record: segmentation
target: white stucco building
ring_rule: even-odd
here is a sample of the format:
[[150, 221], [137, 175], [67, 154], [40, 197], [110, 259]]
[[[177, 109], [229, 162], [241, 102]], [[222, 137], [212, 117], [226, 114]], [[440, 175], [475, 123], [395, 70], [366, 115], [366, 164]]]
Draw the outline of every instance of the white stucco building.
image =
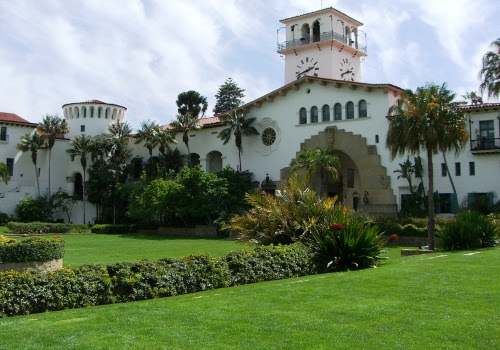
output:
[[[401, 88], [387, 83], [375, 84], [364, 83], [361, 75], [362, 61], [367, 55], [366, 35], [360, 28], [362, 23], [333, 8], [329, 8], [282, 20], [287, 40], [278, 44], [277, 52], [285, 58], [284, 86], [238, 108], [249, 116], [256, 118], [255, 125], [261, 135], [243, 138], [242, 169], [252, 171], [256, 180], [263, 181], [267, 175], [278, 184], [289, 175], [289, 164], [303, 147], [333, 147], [341, 162], [341, 180], [328, 182], [324, 189], [330, 195], [338, 195], [347, 206], [354, 206], [356, 200], [358, 209], [373, 215], [395, 215], [409, 192], [407, 181], [394, 172], [407, 157], [391, 160], [385, 141], [389, 123], [386, 117], [389, 107], [395, 104], [402, 92]], [[456, 187], [459, 203], [469, 202], [480, 196], [492, 201], [500, 191], [500, 104], [476, 104], [463, 107], [468, 116], [470, 141], [459, 155], [447, 154], [448, 165]], [[72, 195], [81, 180], [81, 168], [78, 161], [72, 161], [66, 152], [70, 139], [80, 134], [97, 135], [105, 132], [109, 124], [119, 120], [125, 121], [126, 107], [96, 100], [84, 102], [63, 104], [63, 115], [71, 130], [64, 140], [58, 140], [53, 151], [52, 190], [62, 188]], [[8, 185], [0, 184], [0, 211], [12, 213], [18, 199], [37, 194], [33, 167], [29, 154], [21, 154], [15, 149], [20, 137], [37, 126], [19, 117], [0, 112], [0, 161], [7, 162], [11, 171], [11, 180]], [[238, 154], [233, 139], [225, 146], [217, 136], [222, 128], [220, 115], [200, 120], [203, 129], [191, 132], [189, 141], [193, 163], [198, 163], [208, 172], [216, 172], [229, 165], [236, 169], [239, 165]], [[439, 192], [438, 212], [454, 213], [453, 192], [448, 177], [442, 166], [443, 156], [438, 154], [434, 158], [435, 190]], [[47, 152], [42, 150], [39, 157], [41, 192], [47, 188]], [[73, 211], [73, 222], [82, 222], [82, 206], [80, 202]], [[147, 157], [147, 151], [144, 146], [131, 143], [135, 155]], [[188, 153], [179, 133], [176, 146], [184, 154]], [[426, 188], [427, 162], [423, 151], [424, 179]], [[87, 202], [87, 213], [93, 212], [92, 206]]]

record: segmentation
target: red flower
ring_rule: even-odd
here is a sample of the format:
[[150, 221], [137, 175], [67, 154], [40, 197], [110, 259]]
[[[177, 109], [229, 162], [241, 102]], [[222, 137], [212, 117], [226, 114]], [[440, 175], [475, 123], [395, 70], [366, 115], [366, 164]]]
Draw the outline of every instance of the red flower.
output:
[[329, 229], [332, 231], [340, 231], [344, 228], [343, 225], [339, 224], [332, 224]]
[[393, 234], [389, 236], [388, 240], [389, 242], [393, 242], [397, 240], [398, 239], [398, 235], [397, 234]]

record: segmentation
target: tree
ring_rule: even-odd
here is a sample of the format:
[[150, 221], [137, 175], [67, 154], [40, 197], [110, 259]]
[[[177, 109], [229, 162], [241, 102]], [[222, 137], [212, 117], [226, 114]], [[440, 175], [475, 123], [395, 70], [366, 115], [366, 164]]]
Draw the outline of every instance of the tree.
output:
[[148, 149], [150, 157], [151, 158], [153, 154], [153, 149], [157, 146], [159, 141], [157, 137], [157, 133], [159, 129], [159, 125], [155, 122], [146, 121], [141, 123], [141, 128], [137, 134], [136, 144], [143, 142], [145, 147]]
[[318, 147], [315, 149], [309, 149], [305, 148], [299, 152], [296, 159], [292, 160], [290, 164], [292, 172], [294, 172], [300, 169], [305, 169], [308, 179], [311, 180], [313, 175], [319, 173], [320, 177], [320, 189], [318, 193], [321, 199], [323, 196], [323, 188], [328, 176], [331, 175], [334, 180], [338, 179], [340, 167], [340, 162], [337, 156], [333, 155], [333, 149], [329, 148], [322, 148]]
[[247, 118], [245, 114], [237, 111], [233, 111], [232, 113], [227, 114], [227, 117], [224, 122], [225, 129], [220, 131], [217, 137], [222, 139], [224, 145], [228, 143], [232, 134], [235, 138], [235, 144], [238, 150], [239, 160], [239, 171], [242, 171], [241, 159], [242, 145], [242, 137], [245, 136], [260, 135], [256, 128], [251, 125], [255, 121], [256, 117]]
[[475, 91], [470, 91], [468, 92], [461, 96], [468, 102], [466, 103], [472, 103], [475, 101], [477, 102], [480, 97]]
[[[72, 210], [76, 201], [74, 197], [67, 194], [65, 191], [60, 190], [56, 192], [51, 196], [51, 205], [55, 212], [59, 212], [59, 211], [66, 215], [69, 224], [71, 222]], [[85, 224], [85, 217], [84, 222]]]
[[240, 88], [232, 79], [233, 78], [228, 78], [219, 88], [217, 94], [215, 95], [216, 99], [216, 104], [213, 110], [213, 114], [221, 114], [227, 112], [240, 106], [245, 102], [241, 99], [245, 97], [244, 92], [245, 90]]
[[91, 153], [92, 141], [91, 137], [83, 134], [75, 137], [70, 143], [70, 148], [66, 150], [72, 157], [80, 156], [80, 162], [83, 172], [83, 223], [86, 224], [86, 199], [85, 194], [86, 180], [87, 158], [88, 154]]
[[482, 92], [487, 91], [489, 97], [498, 97], [500, 92], [500, 37], [491, 43], [491, 47], [495, 50], [489, 51], [483, 56], [482, 63], [482, 67], [479, 73], [479, 76], [482, 81], [480, 85], [480, 91]]
[[46, 115], [43, 119], [41, 123], [39, 123], [38, 128], [42, 134], [46, 137], [47, 146], [49, 149], [49, 158], [48, 181], [48, 194], [50, 199], [51, 191], [51, 157], [52, 149], [55, 143], [56, 138], [60, 137], [69, 132], [68, 126], [64, 119], [62, 119], [58, 116], [54, 116]]
[[6, 164], [2, 162], [0, 162], [0, 181], [4, 182], [7, 185], [9, 181], [10, 177], [9, 170]]
[[389, 148], [392, 160], [398, 155], [402, 156], [406, 153], [419, 154], [421, 149], [425, 149], [427, 156], [428, 188], [428, 248], [433, 251], [435, 244], [434, 183], [433, 172], [433, 156], [439, 152], [446, 152], [454, 150], [458, 154], [468, 141], [468, 135], [464, 113], [453, 105], [454, 94], [446, 88], [446, 83], [440, 86], [433, 84], [427, 84], [426, 86], [417, 88], [415, 92], [411, 90], [405, 90], [401, 98], [394, 106], [390, 107], [388, 115], [389, 123], [389, 128], [386, 139], [386, 147]]
[[179, 94], [176, 103], [178, 107], [178, 111], [177, 120], [171, 123], [174, 132], [181, 132], [183, 135], [183, 141], [187, 148], [188, 152], [188, 163], [191, 168], [191, 154], [189, 146], [189, 134], [192, 130], [199, 129], [199, 118], [204, 116], [208, 107], [207, 98], [195, 91], [191, 90]]
[[36, 178], [37, 182], [38, 194], [40, 197], [39, 174], [37, 164], [38, 155], [38, 151], [45, 143], [45, 136], [41, 135], [36, 129], [29, 133], [28, 133], [22, 137], [19, 144], [17, 144], [17, 149], [24, 153], [25, 152], [31, 152], [31, 158], [34, 165]]

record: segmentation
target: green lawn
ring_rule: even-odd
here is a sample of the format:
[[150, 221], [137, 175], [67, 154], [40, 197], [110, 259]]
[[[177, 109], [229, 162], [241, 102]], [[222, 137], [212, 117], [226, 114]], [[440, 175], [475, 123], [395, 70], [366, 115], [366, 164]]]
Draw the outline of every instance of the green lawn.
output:
[[350, 272], [320, 275], [242, 286], [162, 299], [0, 319], [0, 349], [278, 349], [500, 349], [500, 248], [471, 252], [438, 253], [403, 258], [399, 257], [399, 248], [390, 248], [390, 259], [379, 268]]
[[182, 238], [174, 238], [157, 235], [133, 234], [115, 235], [93, 234], [85, 235], [65, 235], [65, 254], [63, 260], [64, 266], [69, 266], [73, 267], [85, 264], [110, 264], [118, 262], [133, 262], [143, 259], [177, 258], [198, 252], [204, 252], [214, 256], [222, 256], [232, 251], [243, 249], [244, 245], [232, 240], [209, 239], [195, 238], [190, 239]]

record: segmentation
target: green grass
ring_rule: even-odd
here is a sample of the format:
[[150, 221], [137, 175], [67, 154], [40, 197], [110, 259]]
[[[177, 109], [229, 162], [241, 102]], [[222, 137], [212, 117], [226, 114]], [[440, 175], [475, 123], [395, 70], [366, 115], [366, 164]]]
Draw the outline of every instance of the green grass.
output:
[[500, 248], [488, 249], [472, 255], [467, 252], [442, 253], [400, 258], [398, 248], [390, 248], [390, 259], [379, 268], [350, 272], [320, 275], [242, 286], [162, 299], [0, 319], [0, 349], [276, 349], [500, 349], [500, 291], [499, 284]]
[[222, 256], [232, 251], [243, 249], [243, 245], [235, 241], [230, 240], [191, 238], [175, 238], [157, 235], [137, 234], [111, 235], [101, 234], [89, 234], [85, 235], [65, 235], [65, 254], [63, 260], [63, 265], [73, 267], [85, 264], [110, 264], [120, 262], [133, 262], [143, 259], [177, 258], [200, 252], [208, 253], [212, 256]]

